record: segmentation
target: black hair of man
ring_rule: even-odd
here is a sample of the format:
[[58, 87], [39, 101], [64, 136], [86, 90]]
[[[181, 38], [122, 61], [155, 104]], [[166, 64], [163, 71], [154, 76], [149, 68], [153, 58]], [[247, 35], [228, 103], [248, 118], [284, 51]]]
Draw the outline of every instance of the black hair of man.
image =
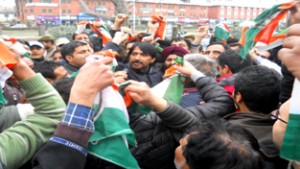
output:
[[258, 169], [263, 168], [263, 164], [262, 157], [259, 152], [259, 145], [257, 141], [253, 135], [248, 131], [239, 126], [233, 125], [225, 121], [218, 119], [212, 119], [214, 120], [204, 121], [198, 126], [198, 130], [191, 132], [188, 138], [188, 142], [184, 150], [184, 155], [187, 163], [190, 169], [197, 169], [201, 168], [208, 169]]
[[229, 48], [222, 53], [220, 55], [216, 60], [219, 65], [220, 65], [223, 69], [226, 64], [233, 74], [238, 72], [247, 67], [252, 65], [252, 62], [250, 57], [248, 56], [244, 59], [237, 53]]
[[61, 49], [61, 54], [63, 58], [67, 63], [68, 61], [66, 60], [66, 56], [68, 55], [73, 56], [73, 54], [76, 48], [80, 46], [84, 46], [89, 45], [85, 42], [81, 41], [72, 41], [64, 45]]
[[56, 80], [53, 84], [52, 84], [54, 88], [55, 88], [62, 98], [66, 104], [68, 104], [71, 90], [72, 87], [75, 79], [74, 77], [70, 78], [66, 77], [64, 78]]
[[158, 57], [158, 53], [154, 46], [151, 44], [147, 42], [140, 42], [133, 44], [132, 48], [128, 51], [130, 52], [128, 54], [129, 58], [134, 49], [138, 47], [143, 53], [149, 55], [153, 58], [157, 58]]
[[235, 90], [235, 96], [238, 91], [240, 93], [245, 104], [250, 111], [258, 113], [262, 113], [267, 114], [274, 110], [278, 107], [279, 102], [280, 86], [281, 77], [277, 72], [272, 69], [268, 68], [264, 66], [251, 66], [246, 68], [239, 72], [234, 82]]
[[208, 46], [217, 45], [221, 45], [224, 49], [225, 52], [227, 50], [231, 48], [226, 44], [224, 44], [220, 42], [211, 42], [213, 43], [209, 43], [206, 48], [210, 47]]
[[176, 38], [171, 41], [171, 42], [175, 41], [176, 42], [181, 41], [185, 41], [187, 45], [189, 50], [191, 49], [192, 45], [191, 41], [187, 39], [179, 37], [180, 38]]
[[44, 76], [42, 77], [48, 78], [54, 80], [56, 79], [56, 77], [54, 73], [54, 69], [60, 66], [62, 66], [61, 64], [51, 61], [42, 61], [44, 62], [39, 62], [35, 63], [34, 68], [33, 66], [33, 70], [37, 73], [40, 73]]
[[87, 34], [85, 35], [89, 36], [88, 33], [84, 32], [80, 32], [82, 33], [73, 33], [72, 36], [72, 40], [76, 40], [75, 39], [78, 34]]

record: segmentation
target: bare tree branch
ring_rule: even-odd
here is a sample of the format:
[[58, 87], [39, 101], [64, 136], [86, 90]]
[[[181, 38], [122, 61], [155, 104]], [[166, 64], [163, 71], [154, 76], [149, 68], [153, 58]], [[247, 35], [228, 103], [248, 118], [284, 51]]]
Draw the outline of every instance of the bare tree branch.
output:
[[129, 11], [125, 0], [109, 0], [114, 4], [115, 8], [115, 15], [119, 14], [117, 13], [130, 14], [130, 11]]
[[[89, 9], [85, 2], [83, 1], [85, 0], [78, 0], [78, 1], [84, 12], [85, 13], [89, 15], [113, 21], [114, 20], [114, 16], [109, 16], [104, 14], [100, 14]], [[130, 13], [127, 7], [127, 5], [125, 1], [126, 0], [109, 0], [114, 4], [115, 10], [115, 15], [119, 13], [123, 13], [128, 14]]]

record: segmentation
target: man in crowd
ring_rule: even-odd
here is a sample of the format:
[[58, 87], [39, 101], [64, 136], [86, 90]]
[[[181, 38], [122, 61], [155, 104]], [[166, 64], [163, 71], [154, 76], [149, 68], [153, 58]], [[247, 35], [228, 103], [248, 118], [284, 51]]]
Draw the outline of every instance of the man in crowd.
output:
[[86, 63], [86, 58], [91, 54], [90, 49], [90, 48], [86, 42], [80, 41], [73, 41], [63, 46], [61, 50], [61, 54], [64, 59], [66, 62], [66, 64], [64, 66], [67, 71], [70, 75], [75, 72], [79, 70], [80, 67]]
[[72, 40], [75, 41], [80, 41], [89, 42], [89, 37], [87, 33], [83, 32], [81, 33], [74, 33], [72, 37]]
[[44, 45], [41, 43], [37, 41], [30, 41], [29, 43], [31, 54], [30, 56], [32, 60], [36, 63], [37, 62], [41, 62], [45, 60], [44, 57], [45, 52]]
[[116, 70], [118, 71], [120, 70], [124, 72], [117, 72], [115, 73], [115, 77], [119, 78], [118, 82], [120, 83], [123, 82], [128, 79], [130, 80], [134, 80], [147, 83], [151, 88], [163, 80], [162, 75], [154, 66], [157, 56], [157, 52], [154, 46], [146, 42], [140, 42], [142, 43], [138, 43], [134, 44], [129, 52], [129, 62], [128, 64], [124, 64], [120, 63], [117, 68]]
[[234, 51], [230, 49], [229, 49], [224, 52], [220, 54], [220, 55], [216, 60], [217, 64], [217, 68], [220, 76], [216, 79], [219, 85], [221, 85], [232, 97], [232, 94], [234, 90], [234, 81], [238, 73], [238, 72], [247, 67], [252, 65], [251, 59], [248, 57], [247, 57], [244, 59], [237, 53]]
[[167, 69], [173, 65], [176, 64], [176, 58], [179, 57], [183, 58], [185, 55], [189, 53], [187, 50], [181, 47], [177, 46], [168, 46], [170, 47], [166, 47], [162, 52], [161, 55], [164, 62], [161, 69], [160, 69], [163, 75], [164, 74], [166, 69]]
[[230, 48], [228, 46], [223, 44], [224, 43], [212, 42], [214, 43], [210, 43], [207, 47], [204, 53], [204, 54], [210, 58], [215, 60], [219, 57], [221, 53], [226, 52], [224, 51]]
[[46, 51], [45, 60], [51, 60], [49, 61], [53, 60], [53, 53], [55, 52], [56, 48], [56, 46], [54, 42], [55, 40], [53, 36], [49, 35], [44, 35], [46, 36], [42, 36], [38, 41], [42, 43], [43, 44]]

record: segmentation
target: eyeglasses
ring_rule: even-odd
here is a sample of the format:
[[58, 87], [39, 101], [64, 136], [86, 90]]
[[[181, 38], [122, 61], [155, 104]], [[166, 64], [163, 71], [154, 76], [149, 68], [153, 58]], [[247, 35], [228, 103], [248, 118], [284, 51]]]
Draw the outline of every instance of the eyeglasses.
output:
[[286, 124], [288, 124], [288, 122], [280, 118], [280, 113], [278, 108], [277, 110], [275, 110], [270, 113], [271, 119], [278, 120]]

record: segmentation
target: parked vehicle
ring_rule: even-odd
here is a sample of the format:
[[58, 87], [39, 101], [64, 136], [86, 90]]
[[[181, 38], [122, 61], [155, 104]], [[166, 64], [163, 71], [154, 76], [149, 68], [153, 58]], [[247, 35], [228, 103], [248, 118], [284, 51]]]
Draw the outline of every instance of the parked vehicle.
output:
[[17, 24], [10, 27], [11, 28], [27, 28], [27, 25], [23, 24]]

